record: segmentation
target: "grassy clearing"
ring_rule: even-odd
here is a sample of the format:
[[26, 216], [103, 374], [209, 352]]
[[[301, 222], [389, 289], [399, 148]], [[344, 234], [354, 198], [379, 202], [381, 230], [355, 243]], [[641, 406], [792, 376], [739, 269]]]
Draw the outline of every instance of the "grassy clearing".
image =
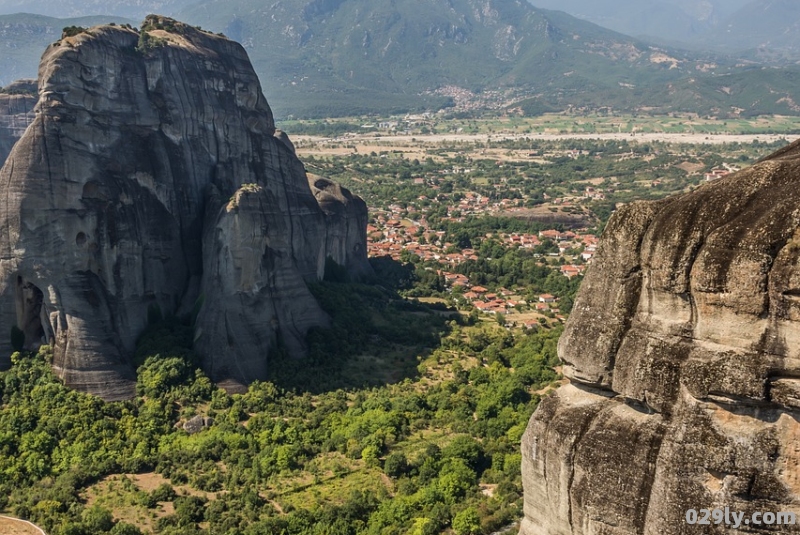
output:
[[[276, 484], [275, 489], [282, 489], [275, 499], [283, 511], [289, 511], [293, 509], [307, 509], [317, 507], [324, 504], [331, 505], [342, 505], [354, 491], [370, 490], [379, 493], [391, 492], [392, 488], [391, 480], [385, 478], [379, 469], [367, 467], [363, 462], [354, 463], [343, 457], [331, 459], [332, 466], [322, 461], [320, 468], [325, 471], [320, 475], [303, 474], [301, 478], [294, 478], [290, 480], [282, 480]], [[349, 464], [354, 471], [347, 473], [338, 473], [333, 470], [341, 470], [342, 466]]]
[[29, 524], [19, 520], [5, 517], [0, 517], [0, 532], [3, 535], [42, 535], [43, 532], [39, 529]]
[[342, 374], [349, 378], [350, 384], [359, 385], [374, 385], [395, 383], [407, 378], [412, 378], [417, 372], [418, 359], [412, 355], [409, 348], [396, 345], [390, 345], [382, 350], [354, 356], [347, 360], [342, 367]]
[[[140, 474], [119, 474], [106, 477], [86, 489], [83, 494], [84, 500], [88, 506], [97, 505], [112, 510], [116, 519], [135, 525], [144, 530], [154, 531], [158, 519], [173, 514], [175, 510], [173, 501], [159, 502], [157, 507], [150, 509], [141, 502], [142, 493], [147, 493], [151, 492], [163, 484], [171, 484], [170, 480], [159, 474], [149, 472]], [[212, 499], [216, 498], [216, 493], [201, 492], [187, 485], [175, 485], [174, 489], [179, 496], [189, 495]]]

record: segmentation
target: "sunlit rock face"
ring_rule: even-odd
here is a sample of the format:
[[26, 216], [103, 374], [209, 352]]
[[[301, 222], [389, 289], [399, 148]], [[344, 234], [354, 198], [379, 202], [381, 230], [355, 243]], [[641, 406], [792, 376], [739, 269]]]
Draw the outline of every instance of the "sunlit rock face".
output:
[[[54, 346], [54, 368], [67, 384], [112, 400], [132, 396], [134, 375], [129, 359], [137, 338], [147, 324], [148, 310], [159, 309], [162, 315], [196, 315], [195, 346], [212, 378], [242, 384], [265, 378], [270, 353], [281, 343], [290, 354], [303, 355], [307, 329], [329, 323], [305, 284], [322, 277], [328, 257], [362, 275], [370, 273], [366, 257], [366, 205], [342, 188], [319, 202], [286, 134], [276, 133], [273, 117], [245, 51], [239, 44], [170, 19], [150, 15], [143, 24], [147, 37], [125, 27], [105, 25], [62, 39], [45, 50], [39, 70], [39, 97], [35, 119], [12, 151], [0, 174], [0, 326], [22, 329], [28, 350], [47, 342]], [[7, 364], [11, 348], [8, 334], [0, 336], [0, 364]]]
[[[558, 347], [571, 383], [544, 400], [531, 419], [522, 443], [525, 512], [521, 535], [660, 535], [734, 532], [731, 525], [688, 525], [686, 510], [722, 508], [746, 513], [789, 511], [800, 515], [800, 208], [800, 143], [794, 143], [750, 168], [705, 185], [688, 194], [659, 201], [628, 204], [612, 216]], [[798, 533], [800, 525], [772, 527], [743, 526], [754, 533]]]

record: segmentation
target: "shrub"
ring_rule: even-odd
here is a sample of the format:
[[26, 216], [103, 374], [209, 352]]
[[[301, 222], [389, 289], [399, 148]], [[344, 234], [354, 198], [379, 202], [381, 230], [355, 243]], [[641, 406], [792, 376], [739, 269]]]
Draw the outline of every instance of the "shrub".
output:
[[205, 503], [201, 498], [194, 496], [183, 496], [175, 499], [175, 514], [177, 517], [180, 525], [185, 525], [202, 521], [204, 517], [204, 507]]
[[163, 483], [151, 492], [151, 497], [157, 502], [165, 502], [172, 501], [176, 499], [177, 495], [174, 489], [171, 485], [167, 483]]
[[80, 26], [76, 26], [72, 26], [64, 27], [62, 31], [62, 39], [67, 37], [71, 37], [77, 35], [81, 33], [84, 33], [88, 30], [85, 28]]
[[159, 47], [165, 46], [167, 42], [166, 38], [153, 37], [144, 30], [141, 30], [139, 40], [136, 49], [138, 52], [145, 53], [149, 52]]
[[109, 535], [143, 535], [141, 530], [137, 527], [131, 524], [123, 522], [119, 522], [110, 530]]
[[406, 456], [401, 452], [394, 452], [388, 456], [384, 463], [384, 472], [391, 477], [397, 478], [405, 474], [408, 469], [408, 464]]
[[452, 527], [457, 535], [472, 535], [480, 533], [481, 528], [479, 515], [475, 507], [468, 507], [455, 516], [452, 523]]

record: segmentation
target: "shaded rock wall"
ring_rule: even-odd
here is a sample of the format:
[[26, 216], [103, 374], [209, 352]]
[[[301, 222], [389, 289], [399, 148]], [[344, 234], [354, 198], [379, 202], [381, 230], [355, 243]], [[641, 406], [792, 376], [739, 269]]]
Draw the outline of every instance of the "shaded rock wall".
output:
[[[532, 417], [522, 442], [525, 516], [520, 533], [527, 535], [602, 535], [733, 533], [731, 526], [691, 526], [684, 521], [687, 508], [729, 508], [733, 511], [790, 511], [800, 515], [800, 275], [800, 141], [748, 169], [706, 185], [689, 194], [649, 203], [634, 203], [619, 210], [609, 222], [593, 264], [585, 278], [558, 349], [571, 383], [544, 400]], [[770, 533], [798, 533], [800, 525], [772, 527]]]
[[[142, 26], [149, 29], [144, 39], [130, 29], [102, 25], [49, 46], [39, 69], [40, 93], [35, 119], [0, 171], [0, 189], [5, 197], [0, 214], [0, 326], [22, 328], [31, 349], [46, 341], [54, 345], [54, 368], [69, 385], [115, 400], [132, 394], [133, 371], [128, 361], [138, 336], [146, 325], [148, 308], [157, 307], [165, 314], [187, 314], [200, 305], [196, 323], [196, 347], [213, 379], [245, 383], [265, 377], [269, 352], [280, 342], [294, 355], [302, 355], [306, 330], [329, 322], [304, 284], [322, 277], [327, 256], [368, 273], [365, 245], [366, 206], [355, 203], [346, 217], [330, 217], [312, 193], [304, 169], [284, 135], [277, 139], [272, 115], [243, 47], [231, 41], [166, 18], [149, 17]], [[11, 352], [8, 335], [0, 335], [0, 360]], [[352, 236], [345, 248], [328, 238], [331, 233]], [[338, 200], [346, 204], [350, 193]]]

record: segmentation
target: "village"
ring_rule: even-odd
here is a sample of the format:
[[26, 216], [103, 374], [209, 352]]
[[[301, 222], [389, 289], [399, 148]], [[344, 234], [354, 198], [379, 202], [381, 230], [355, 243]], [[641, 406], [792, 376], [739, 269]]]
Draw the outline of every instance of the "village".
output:
[[[657, 199], [668, 195], [685, 193], [712, 181], [721, 180], [756, 158], [764, 148], [756, 143], [709, 147], [637, 140], [540, 140], [517, 138], [463, 141], [443, 140], [417, 132], [420, 137], [357, 134], [325, 139], [304, 138], [296, 142], [310, 172], [334, 179], [364, 199], [370, 208], [368, 228], [368, 256], [413, 267], [417, 277], [431, 280], [431, 285], [417, 284], [413, 299], [438, 301], [463, 312], [492, 315], [518, 326], [556, 323], [568, 317], [578, 285], [595, 256], [601, 231], [616, 208], [637, 199]], [[422, 115], [363, 123], [381, 130], [433, 120]], [[436, 127], [455, 128], [459, 123]]]
[[[508, 320], [520, 326], [532, 327], [542, 322], [540, 317], [562, 321], [566, 318], [559, 307], [559, 296], [548, 293], [537, 294], [534, 301], [521, 296], [522, 289], [499, 287], [491, 289], [473, 282], [466, 275], [455, 272], [455, 268], [467, 261], [479, 261], [479, 252], [473, 248], [463, 247], [446, 240], [447, 231], [432, 229], [424, 215], [411, 219], [408, 215], [417, 213], [418, 209], [412, 205], [404, 207], [393, 203], [384, 210], [375, 210], [367, 228], [369, 257], [389, 257], [398, 262], [404, 262], [413, 257], [433, 268], [443, 280], [453, 302], [461, 308], [473, 309], [486, 314], [513, 316]], [[596, 251], [598, 238], [587, 229], [561, 231], [553, 228], [532, 233], [498, 232], [485, 233], [483, 238], [498, 240], [504, 247], [535, 251], [546, 249], [550, 252], [534, 252], [533, 255], [568, 279], [582, 276]], [[483, 214], [502, 214], [517, 202], [507, 199], [495, 201], [474, 192], [467, 192], [458, 202], [447, 206], [448, 220], [456, 223], [463, 222], [466, 217]], [[595, 195], [595, 188], [589, 188], [588, 195]], [[514, 315], [520, 315], [520, 321], [513, 321]], [[419, 201], [428, 199], [422, 195]]]

